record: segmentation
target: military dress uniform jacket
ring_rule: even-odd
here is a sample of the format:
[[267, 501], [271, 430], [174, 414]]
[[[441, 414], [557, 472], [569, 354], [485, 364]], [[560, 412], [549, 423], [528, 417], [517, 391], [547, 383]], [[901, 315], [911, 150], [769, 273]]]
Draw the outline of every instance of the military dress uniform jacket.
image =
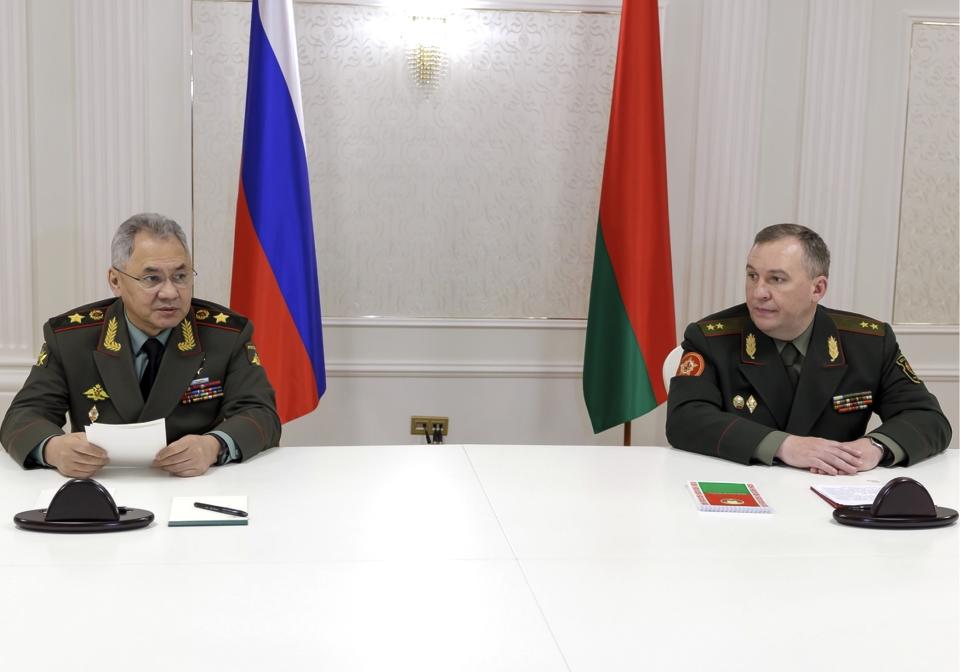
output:
[[926, 388], [901, 353], [890, 325], [860, 315], [817, 307], [814, 324], [795, 395], [774, 341], [752, 323], [745, 303], [687, 326], [682, 344], [684, 355], [669, 388], [666, 433], [669, 443], [677, 448], [749, 464], [760, 441], [773, 430], [846, 442], [863, 437], [872, 411], [884, 422], [873, 431], [895, 440], [906, 453], [903, 464], [912, 464], [943, 450], [950, 441], [951, 429], [935, 397]]
[[121, 299], [115, 298], [80, 307], [48, 321], [43, 328], [45, 342], [26, 382], [13, 401], [0, 427], [0, 442], [17, 462], [24, 466], [30, 452], [45, 438], [63, 433], [64, 416], [68, 414], [73, 431], [82, 431], [92, 418], [105, 423], [134, 423], [166, 418], [167, 444], [189, 434], [201, 434], [218, 429], [233, 438], [242, 461], [269, 447], [277, 445], [281, 431], [272, 388], [262, 367], [252, 340], [253, 326], [247, 319], [219, 305], [196, 299], [184, 320], [170, 331], [161, 364], [146, 404], [141, 395]]

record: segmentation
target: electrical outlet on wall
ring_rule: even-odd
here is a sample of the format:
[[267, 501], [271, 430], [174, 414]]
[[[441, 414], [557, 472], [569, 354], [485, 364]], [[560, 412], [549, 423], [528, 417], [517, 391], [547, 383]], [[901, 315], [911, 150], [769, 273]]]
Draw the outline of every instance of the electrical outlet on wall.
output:
[[448, 435], [449, 429], [449, 418], [437, 416], [411, 416], [410, 434], [415, 435], [426, 435], [428, 432], [433, 435], [436, 425], [440, 425], [442, 435]]

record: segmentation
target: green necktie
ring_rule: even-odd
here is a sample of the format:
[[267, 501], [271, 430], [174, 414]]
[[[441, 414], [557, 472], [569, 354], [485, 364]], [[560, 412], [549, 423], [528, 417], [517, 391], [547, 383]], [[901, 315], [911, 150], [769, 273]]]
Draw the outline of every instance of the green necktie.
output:
[[796, 389], [800, 375], [800, 369], [802, 364], [803, 358], [796, 346], [791, 342], [787, 342], [781, 351], [780, 355], [793, 388]]

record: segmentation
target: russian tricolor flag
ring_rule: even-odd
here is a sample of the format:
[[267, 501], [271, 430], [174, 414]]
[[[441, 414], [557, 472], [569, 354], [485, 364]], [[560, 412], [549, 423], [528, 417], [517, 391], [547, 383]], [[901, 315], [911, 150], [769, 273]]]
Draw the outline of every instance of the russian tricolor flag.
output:
[[276, 391], [278, 411], [282, 423], [314, 411], [326, 387], [317, 268], [304, 137], [304, 128], [292, 0], [253, 1], [252, 12], [246, 106], [236, 220], [231, 297], [231, 307], [254, 320], [259, 357]]

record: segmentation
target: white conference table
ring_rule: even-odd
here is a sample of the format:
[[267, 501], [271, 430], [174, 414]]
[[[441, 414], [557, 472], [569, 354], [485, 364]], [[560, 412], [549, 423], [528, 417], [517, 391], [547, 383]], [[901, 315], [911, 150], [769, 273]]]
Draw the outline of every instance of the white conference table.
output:
[[[273, 449], [246, 463], [215, 469], [199, 479], [178, 479], [147, 470], [104, 470], [97, 479], [117, 492], [118, 504], [153, 510], [157, 520], [146, 529], [111, 534], [55, 535], [18, 530], [12, 515], [34, 506], [40, 491], [65, 481], [53, 471], [22, 471], [4, 454], [0, 462], [0, 668], [6, 670], [333, 670], [484, 670], [607, 672], [622, 670], [956, 670], [960, 665], [959, 527], [910, 531], [869, 530], [840, 526], [809, 485], [829, 479], [786, 467], [743, 466], [660, 447], [414, 445], [370, 447], [288, 447]], [[166, 527], [172, 495], [246, 494], [251, 514], [248, 527]], [[700, 513], [683, 485], [690, 480], [753, 481], [775, 510], [773, 515]], [[908, 469], [882, 469], [843, 479], [851, 484], [908, 475], [925, 484], [939, 505], [958, 508], [958, 452], [953, 450]]]

